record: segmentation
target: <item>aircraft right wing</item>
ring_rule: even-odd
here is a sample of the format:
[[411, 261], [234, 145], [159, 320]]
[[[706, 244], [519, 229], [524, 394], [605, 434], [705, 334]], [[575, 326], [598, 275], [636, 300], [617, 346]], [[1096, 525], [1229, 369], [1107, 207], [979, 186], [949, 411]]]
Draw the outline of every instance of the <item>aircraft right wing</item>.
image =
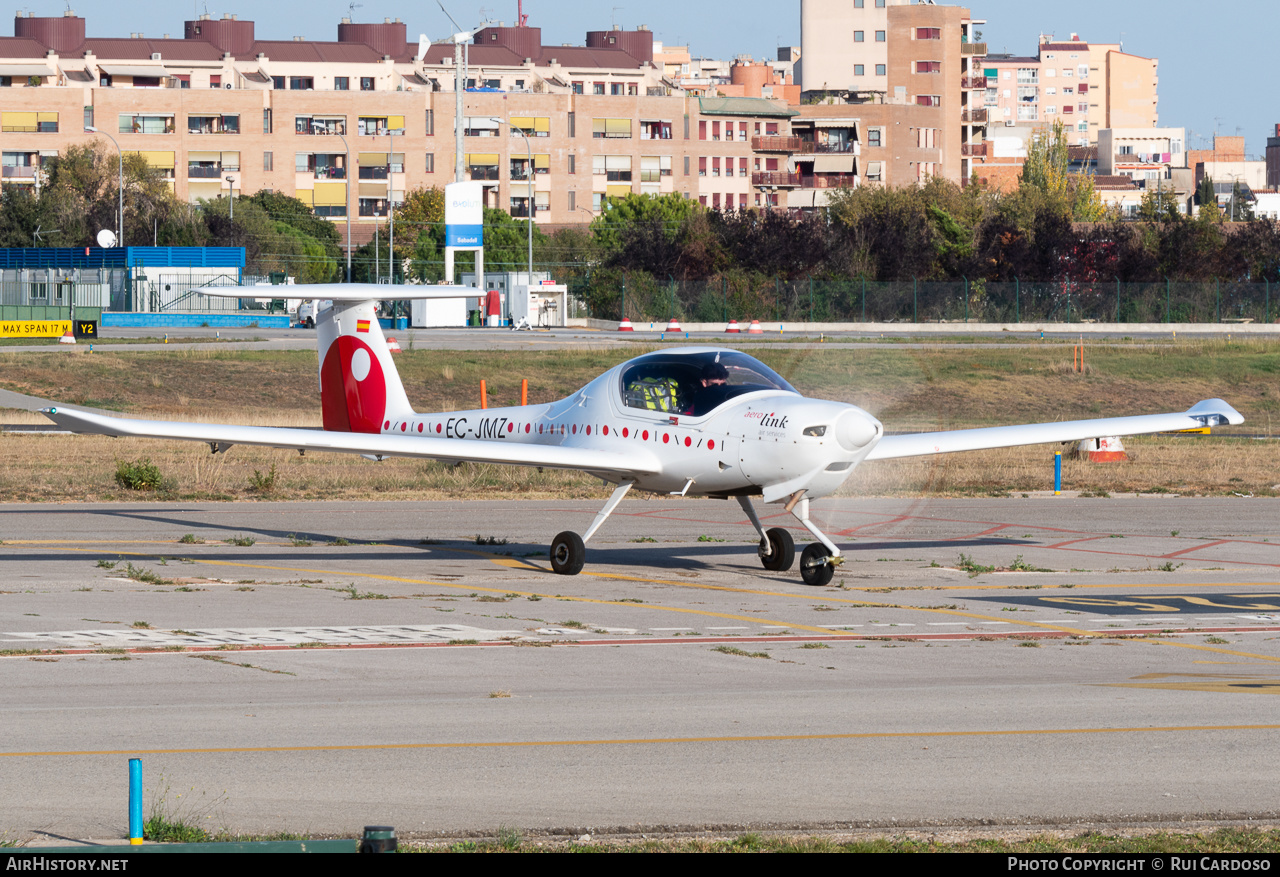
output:
[[974, 450], [990, 449], [1056, 442], [1068, 442], [1110, 436], [1124, 436], [1195, 429], [1226, 424], [1237, 425], [1244, 422], [1243, 416], [1221, 398], [1200, 401], [1186, 412], [1022, 425], [885, 436], [868, 454], [867, 460], [890, 459]]
[[239, 444], [289, 449], [355, 453], [374, 456], [404, 456], [455, 462], [476, 462], [543, 467], [625, 475], [650, 474], [661, 471], [660, 463], [650, 450], [628, 446], [625, 454], [591, 448], [470, 439], [455, 439], [274, 427], [265, 427], [128, 419], [54, 407], [41, 410], [50, 420], [75, 433], [208, 442], [217, 451]]

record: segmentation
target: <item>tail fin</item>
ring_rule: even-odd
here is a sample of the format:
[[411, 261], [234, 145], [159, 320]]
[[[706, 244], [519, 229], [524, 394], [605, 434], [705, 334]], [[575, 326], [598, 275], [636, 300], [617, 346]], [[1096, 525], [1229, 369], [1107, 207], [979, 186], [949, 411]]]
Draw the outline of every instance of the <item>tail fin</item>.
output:
[[375, 300], [361, 301], [334, 301], [331, 307], [317, 314], [319, 373], [324, 430], [380, 434], [387, 421], [412, 416], [412, 411], [377, 318]]

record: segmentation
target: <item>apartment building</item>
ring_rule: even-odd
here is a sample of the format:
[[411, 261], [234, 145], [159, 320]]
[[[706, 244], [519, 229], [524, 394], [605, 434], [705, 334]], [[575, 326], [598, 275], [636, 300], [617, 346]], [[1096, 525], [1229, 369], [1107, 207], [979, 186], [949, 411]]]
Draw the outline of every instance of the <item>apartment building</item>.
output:
[[87, 38], [85, 20], [70, 13], [58, 18], [17, 17], [12, 38], [0, 38], [0, 157], [4, 183], [38, 185], [42, 160], [95, 137], [88, 127], [114, 138], [122, 151], [140, 153], [169, 180], [177, 197], [190, 200], [269, 190], [293, 195], [340, 224], [351, 218], [355, 240], [409, 190], [455, 180], [455, 88], [463, 86], [463, 176], [484, 183], [487, 205], [527, 217], [532, 200], [539, 223], [565, 224], [589, 221], [607, 195], [674, 192], [720, 209], [783, 204], [770, 175], [786, 169], [787, 155], [757, 147], [760, 138], [789, 136], [793, 109], [772, 94], [769, 67], [742, 65], [739, 97], [691, 93], [675, 86], [654, 63], [651, 31], [589, 31], [585, 46], [545, 46], [538, 27], [489, 27], [477, 33], [466, 72], [455, 69], [450, 48], [433, 45], [420, 61], [401, 21], [366, 24], [341, 21], [336, 42], [257, 40], [252, 21], [204, 16], [185, 22], [183, 38]]
[[982, 59], [987, 47], [978, 40], [978, 27], [983, 24], [962, 7], [912, 3], [907, 0], [807, 0], [802, 6], [802, 50], [798, 64], [804, 101], [799, 118], [791, 120], [797, 143], [791, 163], [798, 180], [787, 202], [796, 207], [822, 206], [830, 189], [848, 185], [899, 185], [919, 183], [937, 175], [964, 184], [970, 179], [974, 160], [984, 155], [987, 117]]
[[992, 127], [1046, 127], [1061, 121], [1070, 134], [1072, 145], [1097, 146], [1100, 130], [1124, 128], [1156, 128], [1158, 120], [1158, 60], [1125, 53], [1119, 44], [1088, 43], [1073, 33], [1067, 41], [1058, 41], [1051, 35], [1041, 35], [1035, 56], [988, 55], [983, 66], [987, 84], [984, 103], [992, 118]]

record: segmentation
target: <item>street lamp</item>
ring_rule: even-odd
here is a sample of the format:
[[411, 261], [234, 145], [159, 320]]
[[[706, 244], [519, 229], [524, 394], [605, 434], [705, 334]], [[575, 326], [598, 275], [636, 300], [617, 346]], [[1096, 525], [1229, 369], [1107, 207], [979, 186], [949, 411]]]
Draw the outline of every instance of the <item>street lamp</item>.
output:
[[352, 221], [351, 212], [351, 163], [350, 150], [344, 135], [335, 130], [335, 134], [343, 141], [346, 154], [345, 168], [346, 178], [346, 219], [347, 235], [346, 282], [351, 284], [351, 225]]
[[[396, 132], [388, 128], [389, 146], [387, 170], [388, 174], [388, 211], [390, 219], [389, 228], [389, 264], [390, 281], [393, 286], [395, 280], [394, 243], [394, 184], [393, 163], [394, 137]], [[403, 128], [399, 133], [404, 134]]]
[[230, 193], [229, 210], [229, 218], [233, 223], [234, 219], [234, 186], [235, 178], [229, 176], [225, 178], [228, 184]]
[[[534, 171], [532, 159], [531, 142], [528, 137], [523, 131], [507, 122], [509, 130], [520, 135], [526, 142], [528, 160], [527, 173], [528, 187], [529, 191], [527, 208], [528, 228], [528, 273], [527, 282], [528, 286], [533, 286], [533, 259], [532, 234], [535, 208], [534, 201], [534, 192], [533, 181]], [[501, 124], [503, 120], [491, 117], [490, 121]]]
[[118, 142], [113, 136], [92, 126], [86, 126], [84, 131], [107, 136], [117, 148], [119, 160], [119, 193], [117, 239], [117, 246], [124, 247], [123, 232], [123, 193], [124, 185], [122, 152]]

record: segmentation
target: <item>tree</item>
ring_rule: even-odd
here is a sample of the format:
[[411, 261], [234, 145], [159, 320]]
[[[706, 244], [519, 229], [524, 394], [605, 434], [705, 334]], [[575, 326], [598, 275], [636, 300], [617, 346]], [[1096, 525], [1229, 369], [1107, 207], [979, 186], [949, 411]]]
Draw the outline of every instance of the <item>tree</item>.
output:
[[683, 234], [685, 221], [703, 208], [697, 202], [674, 193], [663, 195], [630, 194], [623, 197], [612, 196], [605, 199], [600, 216], [593, 220], [590, 227], [597, 244], [607, 253], [614, 253], [622, 247], [631, 228], [641, 225], [646, 226], [650, 233], [656, 233], [666, 238], [668, 242], [674, 242]]
[[1036, 132], [1028, 146], [1028, 153], [1020, 179], [1020, 185], [1040, 190], [1060, 203], [1074, 221], [1098, 221], [1104, 218], [1105, 211], [1089, 176], [1069, 174], [1069, 150], [1064, 123], [1056, 120], [1051, 129]]

